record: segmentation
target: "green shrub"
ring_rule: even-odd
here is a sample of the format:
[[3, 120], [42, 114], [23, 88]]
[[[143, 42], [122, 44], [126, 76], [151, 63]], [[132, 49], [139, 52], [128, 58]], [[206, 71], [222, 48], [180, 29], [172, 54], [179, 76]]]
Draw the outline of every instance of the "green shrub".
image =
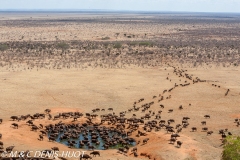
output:
[[8, 46], [4, 44], [0, 44], [0, 51], [4, 51], [8, 49]]
[[104, 42], [103, 45], [104, 48], [108, 48], [109, 44], [108, 42]]
[[152, 46], [154, 44], [151, 42], [146, 41], [145, 42], [141, 42], [140, 41], [139, 46]]
[[118, 49], [122, 47], [122, 44], [120, 43], [115, 43], [113, 47], [113, 48], [117, 48]]
[[240, 137], [238, 136], [228, 136], [224, 141], [224, 149], [222, 153], [222, 160], [239, 160], [240, 158]]
[[134, 46], [138, 44], [137, 42], [133, 41], [129, 43], [130, 46]]
[[69, 47], [70, 46], [66, 43], [62, 42], [57, 44], [57, 48], [64, 50], [68, 49]]

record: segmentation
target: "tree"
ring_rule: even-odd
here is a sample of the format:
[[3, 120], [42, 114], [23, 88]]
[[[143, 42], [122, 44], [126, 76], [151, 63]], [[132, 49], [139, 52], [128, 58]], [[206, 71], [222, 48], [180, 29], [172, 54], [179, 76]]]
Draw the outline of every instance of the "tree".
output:
[[222, 159], [225, 160], [239, 160], [240, 158], [240, 137], [238, 136], [228, 136], [224, 141], [224, 149], [222, 153]]

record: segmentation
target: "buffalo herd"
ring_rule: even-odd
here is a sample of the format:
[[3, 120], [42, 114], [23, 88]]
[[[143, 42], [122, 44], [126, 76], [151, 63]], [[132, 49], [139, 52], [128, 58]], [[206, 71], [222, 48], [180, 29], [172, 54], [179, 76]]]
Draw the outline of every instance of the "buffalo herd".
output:
[[[94, 108], [91, 113], [69, 112], [58, 113], [57, 115], [53, 115], [50, 109], [45, 109], [43, 113], [36, 113], [32, 115], [11, 116], [10, 119], [15, 122], [11, 124], [12, 128], [16, 129], [20, 128], [17, 122], [22, 121], [26, 121], [26, 124], [30, 127], [30, 131], [39, 132], [39, 141], [43, 141], [46, 137], [50, 143], [52, 141], [64, 142], [69, 148], [82, 148], [92, 150], [91, 155], [86, 154], [79, 159], [91, 159], [96, 156], [100, 156], [100, 152], [95, 150], [100, 148], [106, 150], [112, 148], [117, 148], [119, 153], [127, 154], [129, 152], [136, 157], [140, 156], [151, 157], [146, 153], [139, 153], [137, 146], [142, 145], [148, 145], [148, 142], [151, 142], [151, 138], [147, 134], [154, 131], [157, 132], [163, 129], [168, 133], [170, 133], [170, 144], [178, 143], [176, 147], [180, 148], [182, 146], [183, 142], [177, 139], [181, 139], [180, 133], [183, 129], [187, 129], [190, 124], [190, 117], [182, 117], [182, 122], [177, 124], [174, 128], [175, 119], [161, 119], [161, 114], [165, 108], [164, 104], [159, 104], [159, 111], [153, 111], [152, 109], [154, 104], [171, 98], [171, 95], [165, 96], [165, 94], [170, 93], [177, 87], [184, 87], [198, 83], [203, 83], [207, 81], [195, 78], [191, 75], [186, 73], [187, 70], [179, 69], [172, 66], [174, 70], [173, 73], [179, 77], [183, 77], [192, 82], [190, 83], [186, 81], [182, 84], [177, 85], [176, 82], [173, 88], [163, 90], [158, 96], [153, 96], [153, 101], [147, 102], [143, 97], [133, 103], [132, 107], [118, 113], [114, 113], [114, 108]], [[212, 118], [209, 114], [203, 116], [206, 120], [200, 122], [202, 126], [202, 132], [206, 132], [209, 137], [213, 132], [207, 126], [206, 128], [207, 120]], [[222, 129], [218, 132], [224, 140], [227, 135], [231, 135], [233, 134], [226, 129]], [[36, 124], [34, 123], [35, 119], [46, 119], [50, 121], [49, 125]], [[85, 123], [78, 123], [78, 118], [85, 118]], [[198, 132], [197, 127], [193, 126], [190, 132]], [[0, 141], [0, 151], [3, 152], [3, 142]], [[67, 119], [72, 119], [71, 123], [63, 123]], [[235, 119], [235, 122], [239, 127], [240, 123], [239, 119]], [[180, 104], [179, 109], [180, 112], [185, 108]], [[99, 124], [94, 121], [97, 117], [100, 118]], [[168, 113], [172, 113], [174, 109], [167, 109]], [[7, 148], [7, 151], [11, 150], [13, 146]], [[62, 120], [57, 123], [53, 123], [57, 120]], [[58, 150], [55, 146], [52, 150]], [[139, 117], [140, 113], [145, 115]], [[0, 118], [0, 125], [3, 121]], [[227, 92], [225, 95], [229, 93], [229, 88]], [[2, 138], [2, 134], [0, 134], [0, 139]], [[191, 106], [190, 102], [188, 106]], [[132, 147], [132, 150], [128, 150]], [[144, 137], [143, 139], [139, 137]]]

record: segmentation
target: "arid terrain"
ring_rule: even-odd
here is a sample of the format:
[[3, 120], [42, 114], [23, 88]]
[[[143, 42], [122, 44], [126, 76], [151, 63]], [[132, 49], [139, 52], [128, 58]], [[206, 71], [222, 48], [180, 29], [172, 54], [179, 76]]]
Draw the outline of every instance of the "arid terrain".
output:
[[[62, 151], [75, 151], [79, 150], [54, 141], [49, 141], [49, 135], [40, 134], [51, 124], [83, 124], [110, 127], [122, 133], [129, 132], [128, 137], [134, 138], [138, 145], [128, 148], [121, 147], [124, 151], [117, 149], [98, 150], [102, 156], [91, 157], [95, 160], [121, 160], [144, 159], [167, 160], [206, 160], [221, 159], [223, 135], [239, 135], [240, 131], [238, 126], [240, 117], [240, 44], [240, 15], [233, 14], [221, 15], [223, 14], [158, 13], [154, 14], [126, 13], [18, 13], [0, 12], [0, 111], [0, 118], [2, 122], [0, 126], [1, 141], [4, 145], [0, 151], [10, 146], [15, 146], [12, 151], [41, 150], [57, 147]], [[67, 118], [57, 117], [60, 113], [82, 113], [82, 116], [72, 115]], [[170, 137], [174, 134], [178, 134], [176, 142]], [[132, 152], [132, 147], [137, 147], [136, 153]], [[177, 141], [183, 142], [181, 146], [177, 146]], [[36, 116], [36, 113], [42, 114], [46, 117]], [[124, 123], [120, 123], [118, 118], [124, 119]], [[51, 113], [46, 113], [45, 109], [50, 109]], [[39, 134], [43, 136], [43, 140], [39, 140]], [[32, 130], [33, 125], [37, 127], [36, 131]], [[129, 119], [137, 122], [127, 123]], [[86, 150], [86, 154], [90, 154], [91, 150]], [[142, 142], [148, 137], [147, 143]], [[17, 124], [18, 128], [14, 127], [13, 123]], [[183, 120], [184, 116], [190, 119]], [[26, 124], [30, 120], [32, 124]], [[223, 130], [221, 135], [219, 130]], [[205, 121], [206, 125], [201, 123]]]

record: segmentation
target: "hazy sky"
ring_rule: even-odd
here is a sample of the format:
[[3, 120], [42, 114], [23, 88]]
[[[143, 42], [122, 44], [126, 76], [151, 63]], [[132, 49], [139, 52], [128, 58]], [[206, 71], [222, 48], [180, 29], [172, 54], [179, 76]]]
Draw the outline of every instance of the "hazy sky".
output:
[[20, 9], [18, 10], [26, 9], [30, 10], [35, 9], [46, 9], [44, 10], [53, 9], [71, 9], [75, 10], [80, 9], [97, 9], [118, 10], [122, 10], [145, 11], [183, 11], [206, 12], [240, 12], [240, 0], [0, 0], [0, 10], [13, 9]]

